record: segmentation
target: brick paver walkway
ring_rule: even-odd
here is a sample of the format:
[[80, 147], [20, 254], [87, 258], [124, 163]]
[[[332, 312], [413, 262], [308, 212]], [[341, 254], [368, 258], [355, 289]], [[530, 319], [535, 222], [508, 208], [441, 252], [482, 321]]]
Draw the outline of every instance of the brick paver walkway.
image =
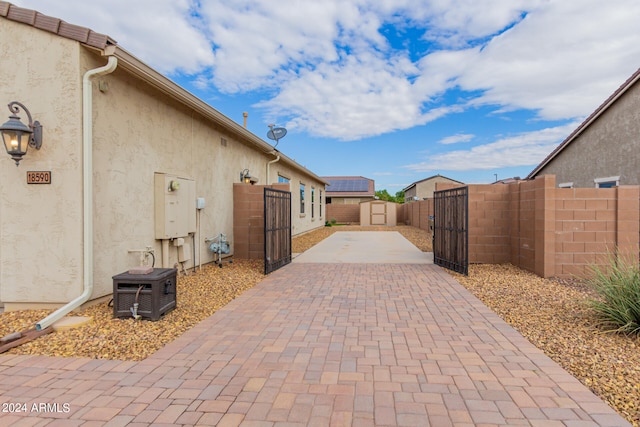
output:
[[624, 426], [629, 425], [608, 406], [484, 306], [444, 271], [434, 265], [292, 264], [280, 270], [143, 362], [127, 362], [0, 355], [0, 400], [3, 409], [26, 408], [27, 414], [0, 413], [0, 426], [80, 425], [139, 426], [183, 425], [252, 426], [495, 426], [508, 425], [543, 426]]

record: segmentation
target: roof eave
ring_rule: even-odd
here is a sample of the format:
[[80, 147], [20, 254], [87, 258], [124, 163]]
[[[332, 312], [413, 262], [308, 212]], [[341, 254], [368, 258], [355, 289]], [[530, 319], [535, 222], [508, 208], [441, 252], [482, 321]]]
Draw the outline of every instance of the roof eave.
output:
[[527, 180], [531, 180], [545, 167], [568, 145], [574, 140], [586, 129], [594, 122], [613, 104], [637, 82], [640, 78], [640, 68], [628, 79], [608, 98], [590, 115], [563, 141], [526, 177]]
[[317, 175], [288, 157], [242, 126], [221, 113], [200, 99], [144, 63], [120, 46], [116, 46], [113, 54], [119, 59], [119, 66], [174, 99], [191, 109], [237, 136], [241, 141], [245, 141], [266, 154], [274, 153], [280, 156], [280, 161], [316, 180], [326, 185], [329, 184]]

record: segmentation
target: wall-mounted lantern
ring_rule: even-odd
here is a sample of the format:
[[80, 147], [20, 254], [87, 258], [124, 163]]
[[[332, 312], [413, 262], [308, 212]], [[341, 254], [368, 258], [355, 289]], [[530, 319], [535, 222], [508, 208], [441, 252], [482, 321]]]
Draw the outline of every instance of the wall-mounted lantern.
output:
[[240, 174], [240, 182], [242, 182], [248, 184], [251, 182], [251, 178], [250, 173], [248, 169], [244, 169]]
[[258, 182], [258, 178], [252, 177], [251, 178], [250, 173], [248, 169], [244, 169], [240, 174], [240, 182], [247, 184], [255, 184]]
[[[16, 101], [8, 103], [8, 107], [11, 113], [9, 120], [0, 126], [0, 133], [7, 152], [15, 162], [17, 167], [26, 153], [29, 145], [40, 150], [42, 143], [42, 127], [38, 121], [34, 122], [28, 109], [22, 104]], [[28, 125], [22, 123], [18, 114], [21, 108], [27, 116], [29, 121]]]

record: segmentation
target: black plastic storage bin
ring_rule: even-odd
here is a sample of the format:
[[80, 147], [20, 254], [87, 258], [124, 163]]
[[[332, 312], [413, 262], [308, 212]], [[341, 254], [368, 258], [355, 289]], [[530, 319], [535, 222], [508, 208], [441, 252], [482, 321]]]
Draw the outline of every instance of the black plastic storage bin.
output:
[[143, 319], [157, 321], [168, 312], [176, 307], [176, 286], [177, 268], [155, 268], [150, 274], [131, 274], [127, 272], [113, 276], [113, 299], [114, 317], [121, 318], [133, 317], [131, 309], [136, 301], [137, 295], [138, 305], [137, 313]]

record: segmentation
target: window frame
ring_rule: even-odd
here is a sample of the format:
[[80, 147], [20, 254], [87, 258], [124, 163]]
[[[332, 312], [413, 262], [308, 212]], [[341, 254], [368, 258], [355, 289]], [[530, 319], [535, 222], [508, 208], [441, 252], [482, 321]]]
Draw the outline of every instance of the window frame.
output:
[[315, 204], [315, 187], [313, 186], [311, 186], [311, 216], [312, 220], [314, 218]]
[[[608, 177], [598, 178], [594, 179], [595, 187], [598, 188], [612, 188], [617, 187], [619, 186], [620, 176], [612, 176]], [[604, 184], [611, 184], [613, 185], [608, 185], [602, 186]]]

